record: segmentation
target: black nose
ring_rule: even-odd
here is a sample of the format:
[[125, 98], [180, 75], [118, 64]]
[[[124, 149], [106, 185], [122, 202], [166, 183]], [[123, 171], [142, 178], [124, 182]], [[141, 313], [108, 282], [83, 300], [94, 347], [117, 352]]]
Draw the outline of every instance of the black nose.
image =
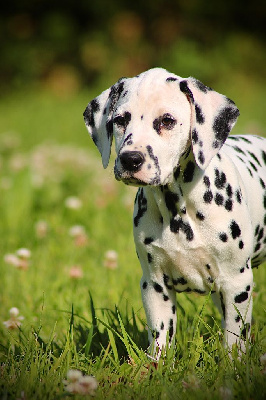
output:
[[144, 162], [145, 161], [144, 156], [141, 152], [135, 151], [126, 151], [128, 152], [123, 152], [120, 156], [120, 161], [124, 169], [131, 172], [136, 172], [140, 169]]

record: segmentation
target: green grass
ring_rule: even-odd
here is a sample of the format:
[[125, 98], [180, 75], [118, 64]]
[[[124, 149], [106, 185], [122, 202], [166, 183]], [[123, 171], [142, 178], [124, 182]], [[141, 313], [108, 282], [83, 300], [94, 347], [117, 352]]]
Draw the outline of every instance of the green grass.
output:
[[[0, 269], [1, 283], [0, 302], [0, 394], [2, 399], [57, 399], [68, 396], [63, 384], [69, 369], [78, 369], [87, 375], [94, 375], [99, 383], [95, 398], [115, 399], [260, 399], [265, 398], [265, 376], [260, 358], [266, 351], [265, 332], [265, 267], [254, 271], [255, 281], [252, 339], [247, 354], [241, 361], [235, 356], [230, 360], [221, 344], [220, 317], [209, 298], [183, 294], [178, 297], [178, 325], [175, 348], [171, 348], [157, 366], [146, 355], [147, 333], [139, 286], [141, 271], [135, 252], [132, 231], [132, 212], [135, 190], [115, 181], [111, 167], [106, 171], [102, 170], [100, 159], [83, 126], [82, 113], [88, 100], [96, 94], [80, 93], [70, 98], [59, 98], [45, 92], [15, 93], [0, 102], [0, 212], [1, 216]], [[260, 111], [263, 94], [258, 84], [251, 88], [252, 96], [245, 101], [242, 97], [241, 84], [235, 83], [228, 96], [241, 101], [243, 106], [242, 119], [235, 133], [244, 130], [254, 118], [256, 127], [266, 122], [264, 113]], [[28, 268], [20, 269], [4, 261], [5, 256], [24, 246], [32, 252]], [[19, 329], [8, 330], [2, 322], [9, 320], [9, 309], [16, 306], [24, 318]], [[109, 269], [104, 266], [105, 252], [115, 250], [119, 256], [117, 269]], [[86, 232], [85, 240], [78, 243], [69, 233], [70, 228], [81, 224]], [[65, 207], [65, 199], [76, 195], [82, 202], [82, 207], [76, 210]], [[47, 223], [47, 231], [43, 238], [36, 234], [36, 223], [41, 220]], [[79, 278], [71, 278], [70, 269], [78, 265], [84, 274]]]

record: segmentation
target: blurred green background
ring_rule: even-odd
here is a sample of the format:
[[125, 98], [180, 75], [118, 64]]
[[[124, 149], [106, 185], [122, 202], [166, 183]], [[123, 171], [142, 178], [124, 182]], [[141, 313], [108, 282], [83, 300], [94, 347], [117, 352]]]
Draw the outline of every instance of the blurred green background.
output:
[[195, 76], [211, 85], [226, 86], [228, 81], [231, 85], [241, 85], [246, 96], [253, 96], [248, 90], [254, 82], [261, 86], [265, 77], [265, 26], [266, 4], [263, 0], [245, 3], [241, 0], [144, 0], [99, 0], [95, 1], [85, 0], [74, 1], [70, 0], [12, 0], [3, 4], [0, 16], [0, 80], [2, 94], [13, 89], [22, 89], [37, 85], [63, 95], [71, 94], [87, 85], [99, 87], [108, 86], [122, 76], [131, 76], [155, 66], [163, 66], [182, 76]]

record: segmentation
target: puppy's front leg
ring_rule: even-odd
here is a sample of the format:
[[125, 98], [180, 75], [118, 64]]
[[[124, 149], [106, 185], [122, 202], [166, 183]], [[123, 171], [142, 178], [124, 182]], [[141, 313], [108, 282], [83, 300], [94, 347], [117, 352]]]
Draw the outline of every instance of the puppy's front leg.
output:
[[176, 293], [165, 286], [163, 280], [153, 279], [149, 276], [142, 275], [141, 284], [142, 299], [146, 315], [148, 326], [149, 351], [152, 356], [159, 358], [163, 349], [167, 343], [170, 345], [174, 337], [176, 329]]
[[252, 274], [250, 263], [240, 269], [241, 278], [236, 276], [234, 279], [221, 281], [219, 292], [212, 294], [213, 301], [218, 307], [222, 315], [222, 326], [224, 329], [224, 342], [230, 349], [233, 344], [237, 343], [242, 351], [245, 351], [245, 341], [247, 334], [249, 337], [250, 323], [251, 325], [252, 303], [253, 275]]

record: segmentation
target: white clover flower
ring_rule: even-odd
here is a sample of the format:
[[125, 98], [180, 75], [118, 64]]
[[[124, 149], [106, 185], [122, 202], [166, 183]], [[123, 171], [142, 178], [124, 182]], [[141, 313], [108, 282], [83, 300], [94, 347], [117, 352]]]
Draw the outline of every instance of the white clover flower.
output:
[[98, 385], [96, 378], [92, 376], [82, 375], [81, 371], [72, 369], [68, 371], [67, 376], [67, 380], [63, 381], [65, 388], [66, 391], [73, 394], [89, 395], [94, 396]]
[[72, 266], [69, 271], [69, 274], [70, 278], [75, 279], [79, 279], [83, 278], [83, 272], [81, 267], [79, 266]]
[[18, 308], [14, 307], [13, 306], [10, 310], [9, 309], [10, 319], [6, 321], [3, 322], [6, 328], [12, 330], [12, 329], [16, 329], [21, 326], [21, 321], [25, 319], [24, 318], [23, 316], [19, 316], [19, 312]]
[[5, 263], [12, 265], [16, 267], [18, 267], [20, 262], [19, 258], [14, 254], [9, 253], [5, 255], [4, 258]]
[[72, 196], [65, 199], [65, 206], [70, 209], [77, 210], [81, 208], [82, 206], [82, 202], [78, 197]]
[[104, 260], [104, 267], [108, 269], [116, 269], [118, 266], [118, 255], [116, 251], [114, 250], [109, 250], [105, 253]]
[[31, 251], [29, 249], [25, 248], [21, 248], [17, 250], [16, 253], [19, 258], [25, 259], [29, 259], [31, 256]]
[[72, 226], [69, 230], [69, 235], [72, 237], [76, 237], [81, 235], [85, 235], [86, 233], [85, 228], [81, 225], [76, 225]]

